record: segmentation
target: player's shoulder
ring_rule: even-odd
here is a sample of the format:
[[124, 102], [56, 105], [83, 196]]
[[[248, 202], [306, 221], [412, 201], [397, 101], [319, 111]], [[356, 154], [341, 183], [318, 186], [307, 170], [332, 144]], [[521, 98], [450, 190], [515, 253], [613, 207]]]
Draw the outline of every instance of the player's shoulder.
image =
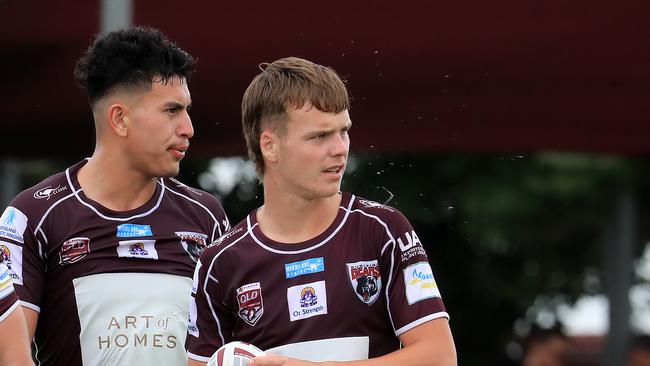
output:
[[70, 198], [74, 192], [74, 188], [70, 185], [66, 175], [66, 170], [52, 175], [33, 186], [26, 189], [20, 193], [10, 202], [9, 206], [27, 215], [38, 215], [43, 213], [62, 200]]
[[407, 219], [404, 214], [394, 207], [365, 198], [356, 196], [352, 196], [351, 208], [351, 212], [358, 212], [367, 217], [381, 221], [387, 224], [395, 222], [401, 222]]
[[206, 206], [208, 208], [212, 211], [216, 210], [223, 211], [221, 204], [215, 196], [208, 192], [189, 186], [174, 178], [168, 177], [163, 177], [162, 181], [165, 187], [175, 194], [173, 196], [181, 197], [195, 204]]
[[249, 240], [249, 235], [247, 218], [241, 221], [208, 246], [204, 253], [204, 257], [214, 258], [214, 257], [228, 254], [228, 252], [232, 252], [237, 249], [236, 244], [248, 242], [246, 241]]

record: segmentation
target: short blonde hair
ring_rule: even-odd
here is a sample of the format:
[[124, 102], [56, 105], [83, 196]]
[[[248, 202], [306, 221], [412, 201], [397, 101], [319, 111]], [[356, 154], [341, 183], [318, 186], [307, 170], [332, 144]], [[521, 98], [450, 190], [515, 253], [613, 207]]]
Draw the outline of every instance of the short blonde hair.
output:
[[269, 64], [260, 64], [262, 72], [255, 77], [244, 93], [242, 104], [242, 127], [247, 146], [249, 158], [256, 164], [256, 170], [261, 177], [264, 173], [264, 162], [259, 143], [260, 136], [263, 128], [269, 128], [280, 133], [284, 133], [288, 119], [288, 108], [300, 109], [308, 103], [322, 112], [337, 113], [350, 109], [350, 100], [345, 83], [332, 68], [326, 67], [301, 58], [293, 57], [287, 57], [275, 61]]

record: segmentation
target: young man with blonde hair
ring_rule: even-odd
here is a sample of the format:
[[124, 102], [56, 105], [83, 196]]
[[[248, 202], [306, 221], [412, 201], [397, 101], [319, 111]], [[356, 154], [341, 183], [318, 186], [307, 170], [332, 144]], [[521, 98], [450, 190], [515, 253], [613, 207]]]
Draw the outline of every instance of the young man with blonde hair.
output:
[[250, 157], [255, 163], [264, 185], [264, 205], [252, 213], [204, 253], [197, 267], [194, 287], [190, 330], [189, 365], [203, 365], [221, 345], [234, 340], [250, 342], [272, 355], [255, 358], [254, 366], [289, 366], [342, 364], [352, 365], [456, 365], [456, 354], [446, 312], [423, 246], [407, 219], [396, 209], [339, 191], [349, 152], [350, 106], [346, 86], [332, 69], [299, 58], [289, 57], [267, 64], [245, 92], [242, 104], [243, 128]]

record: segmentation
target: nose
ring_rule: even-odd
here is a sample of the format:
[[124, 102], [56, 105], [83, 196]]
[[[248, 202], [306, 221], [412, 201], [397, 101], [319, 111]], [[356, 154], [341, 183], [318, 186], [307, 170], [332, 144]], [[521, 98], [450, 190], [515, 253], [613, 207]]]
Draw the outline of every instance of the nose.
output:
[[177, 132], [179, 136], [189, 139], [189, 138], [193, 137], [194, 133], [193, 125], [190, 117], [186, 110], [183, 117], [180, 122], [178, 126]]
[[331, 156], [345, 156], [348, 154], [350, 141], [347, 132], [343, 133], [335, 134], [331, 148]]

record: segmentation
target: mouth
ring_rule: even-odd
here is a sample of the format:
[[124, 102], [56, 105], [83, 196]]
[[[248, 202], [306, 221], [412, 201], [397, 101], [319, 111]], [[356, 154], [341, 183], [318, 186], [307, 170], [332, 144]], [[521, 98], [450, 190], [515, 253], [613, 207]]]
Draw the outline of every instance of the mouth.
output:
[[178, 159], [183, 159], [189, 147], [189, 145], [176, 145], [178, 146], [173, 146], [168, 149], [172, 155], [173, 156]]
[[330, 174], [338, 175], [342, 174], [345, 165], [343, 164], [339, 165], [338, 165], [330, 167], [322, 171], [325, 172], [323, 173]]

